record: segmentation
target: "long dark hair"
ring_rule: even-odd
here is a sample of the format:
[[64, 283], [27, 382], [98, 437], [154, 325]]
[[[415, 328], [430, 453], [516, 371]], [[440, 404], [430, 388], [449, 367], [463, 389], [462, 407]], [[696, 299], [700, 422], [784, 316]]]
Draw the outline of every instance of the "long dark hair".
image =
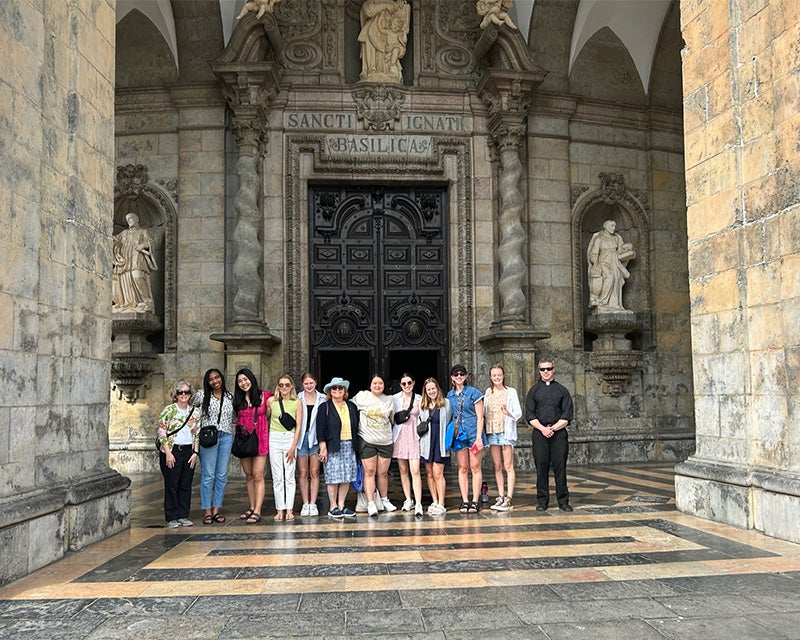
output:
[[[261, 405], [262, 399], [262, 392], [259, 386], [256, 378], [252, 371], [246, 368], [243, 368], [236, 372], [235, 379], [235, 387], [233, 401], [233, 407], [237, 412], [248, 407], [247, 400], [249, 396], [250, 405], [257, 408]], [[247, 377], [251, 383], [251, 387], [247, 395], [238, 385], [238, 378], [241, 374]]]
[[203, 388], [202, 413], [208, 417], [208, 413], [210, 404], [210, 399], [213, 393], [210, 383], [210, 376], [213, 372], [219, 374], [221, 381], [221, 389], [222, 395], [220, 400], [220, 404], [224, 402], [225, 397], [228, 393], [226, 388], [224, 374], [219, 369], [211, 368], [205, 372], [203, 380]]

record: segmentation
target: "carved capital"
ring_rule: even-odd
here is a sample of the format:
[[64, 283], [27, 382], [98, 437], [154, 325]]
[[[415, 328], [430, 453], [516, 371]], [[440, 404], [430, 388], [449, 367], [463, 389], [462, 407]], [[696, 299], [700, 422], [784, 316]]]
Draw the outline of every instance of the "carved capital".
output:
[[590, 352], [590, 363], [592, 368], [600, 374], [603, 393], [617, 398], [626, 391], [633, 373], [641, 370], [643, 366], [643, 358], [641, 352], [631, 351], [608, 351], [604, 352]]
[[252, 117], [248, 117], [234, 116], [232, 127], [235, 142], [239, 151], [239, 155], [253, 155], [253, 153], [248, 153], [248, 148], [255, 150], [260, 150], [266, 144], [267, 136], [267, 130], [266, 123], [260, 119]]
[[539, 81], [529, 73], [499, 69], [488, 69], [479, 80], [477, 88], [480, 96], [487, 108], [489, 116], [487, 122], [494, 143], [499, 151], [509, 148], [518, 148], [527, 132], [527, 114], [531, 103], [533, 90]]
[[356, 105], [357, 115], [363, 122], [365, 130], [381, 131], [386, 130], [393, 130], [396, 122], [399, 118], [401, 109], [407, 97], [403, 91], [385, 85], [377, 84], [357, 89], [353, 93], [353, 98]]

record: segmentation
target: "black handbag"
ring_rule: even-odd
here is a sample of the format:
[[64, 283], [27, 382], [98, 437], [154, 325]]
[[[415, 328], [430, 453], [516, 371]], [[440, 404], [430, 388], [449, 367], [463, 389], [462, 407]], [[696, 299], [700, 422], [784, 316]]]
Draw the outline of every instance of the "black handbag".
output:
[[[169, 438], [169, 436], [173, 435], [179, 432], [185, 426], [192, 415], [194, 410], [193, 406], [192, 409], [184, 420], [180, 427], [174, 430], [167, 433], [166, 434], [165, 438]], [[157, 452], [163, 453], [161, 447], [160, 438], [156, 435], [155, 442], [155, 447]]]
[[256, 427], [257, 421], [258, 407], [254, 407], [253, 430], [249, 433], [242, 426], [237, 424], [231, 451], [232, 455], [239, 458], [245, 458], [256, 457], [258, 454], [259, 441]]
[[280, 411], [279, 422], [284, 428], [290, 431], [296, 427], [296, 420], [291, 414], [285, 413], [282, 398], [279, 398]]
[[245, 458], [256, 457], [258, 454], [259, 440], [255, 428], [249, 434], [241, 425], [237, 425], [236, 432], [233, 441], [231, 453], [238, 458]]
[[225, 399], [224, 394], [220, 401], [220, 403], [217, 424], [206, 425], [201, 428], [198, 435], [198, 439], [200, 446], [208, 448], [207, 447], [215, 446], [218, 441], [218, 424], [221, 418], [222, 407]]
[[412, 393], [411, 401], [408, 409], [404, 409], [396, 412], [395, 411], [393, 420], [396, 425], [402, 424], [408, 421], [411, 413], [411, 409], [413, 406], [414, 398], [414, 394]]
[[424, 436], [429, 432], [430, 426], [430, 418], [419, 422], [417, 426], [417, 433], [420, 438]]

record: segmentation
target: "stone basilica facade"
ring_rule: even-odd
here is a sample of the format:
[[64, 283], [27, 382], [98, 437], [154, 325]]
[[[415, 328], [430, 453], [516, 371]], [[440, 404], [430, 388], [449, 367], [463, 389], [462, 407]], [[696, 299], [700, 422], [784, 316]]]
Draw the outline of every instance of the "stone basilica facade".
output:
[[[676, 484], [680, 509], [795, 540], [798, 499], [798, 253], [796, 119], [790, 107], [798, 25], [780, 3], [644, 1], [624, 13], [610, 0], [467, 1], [463, 0], [221, 0], [46, 3], [42, 9], [14, 0], [15, 18], [0, 12], [10, 60], [1, 75], [6, 120], [14, 124], [4, 145], [16, 162], [2, 183], [11, 267], [0, 276], [0, 367], [8, 391], [0, 415], [0, 533], [20, 553], [0, 574], [2, 582], [127, 526], [127, 473], [155, 470], [154, 423], [178, 379], [199, 385], [207, 367], [225, 370], [230, 389], [236, 369], [249, 367], [269, 389], [280, 374], [342, 375], [361, 388], [372, 370], [396, 380], [404, 370], [445, 383], [452, 363], [466, 364], [477, 387], [487, 387], [489, 366], [499, 361], [509, 384], [524, 393], [534, 381], [537, 358], [547, 353], [576, 401], [576, 422], [570, 429], [572, 464], [665, 460], [678, 462]], [[527, 431], [522, 434], [517, 463], [532, 465]], [[31, 542], [59, 540], [44, 557], [27, 551]], [[20, 424], [29, 425], [40, 443], [31, 457]]]

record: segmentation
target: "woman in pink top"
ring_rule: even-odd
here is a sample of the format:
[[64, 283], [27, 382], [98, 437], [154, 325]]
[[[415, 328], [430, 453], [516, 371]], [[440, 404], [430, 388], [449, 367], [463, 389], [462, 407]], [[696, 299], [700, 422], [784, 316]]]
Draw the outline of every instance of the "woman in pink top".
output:
[[236, 387], [234, 393], [233, 406], [237, 413], [237, 424], [250, 433], [254, 428], [258, 435], [258, 455], [250, 458], [241, 458], [241, 465], [246, 477], [246, 487], [249, 500], [249, 508], [239, 517], [251, 525], [261, 521], [261, 510], [265, 495], [265, 481], [264, 474], [267, 455], [269, 451], [269, 435], [267, 423], [268, 414], [266, 400], [273, 395], [268, 391], [261, 391], [253, 372], [245, 368], [236, 373]]

